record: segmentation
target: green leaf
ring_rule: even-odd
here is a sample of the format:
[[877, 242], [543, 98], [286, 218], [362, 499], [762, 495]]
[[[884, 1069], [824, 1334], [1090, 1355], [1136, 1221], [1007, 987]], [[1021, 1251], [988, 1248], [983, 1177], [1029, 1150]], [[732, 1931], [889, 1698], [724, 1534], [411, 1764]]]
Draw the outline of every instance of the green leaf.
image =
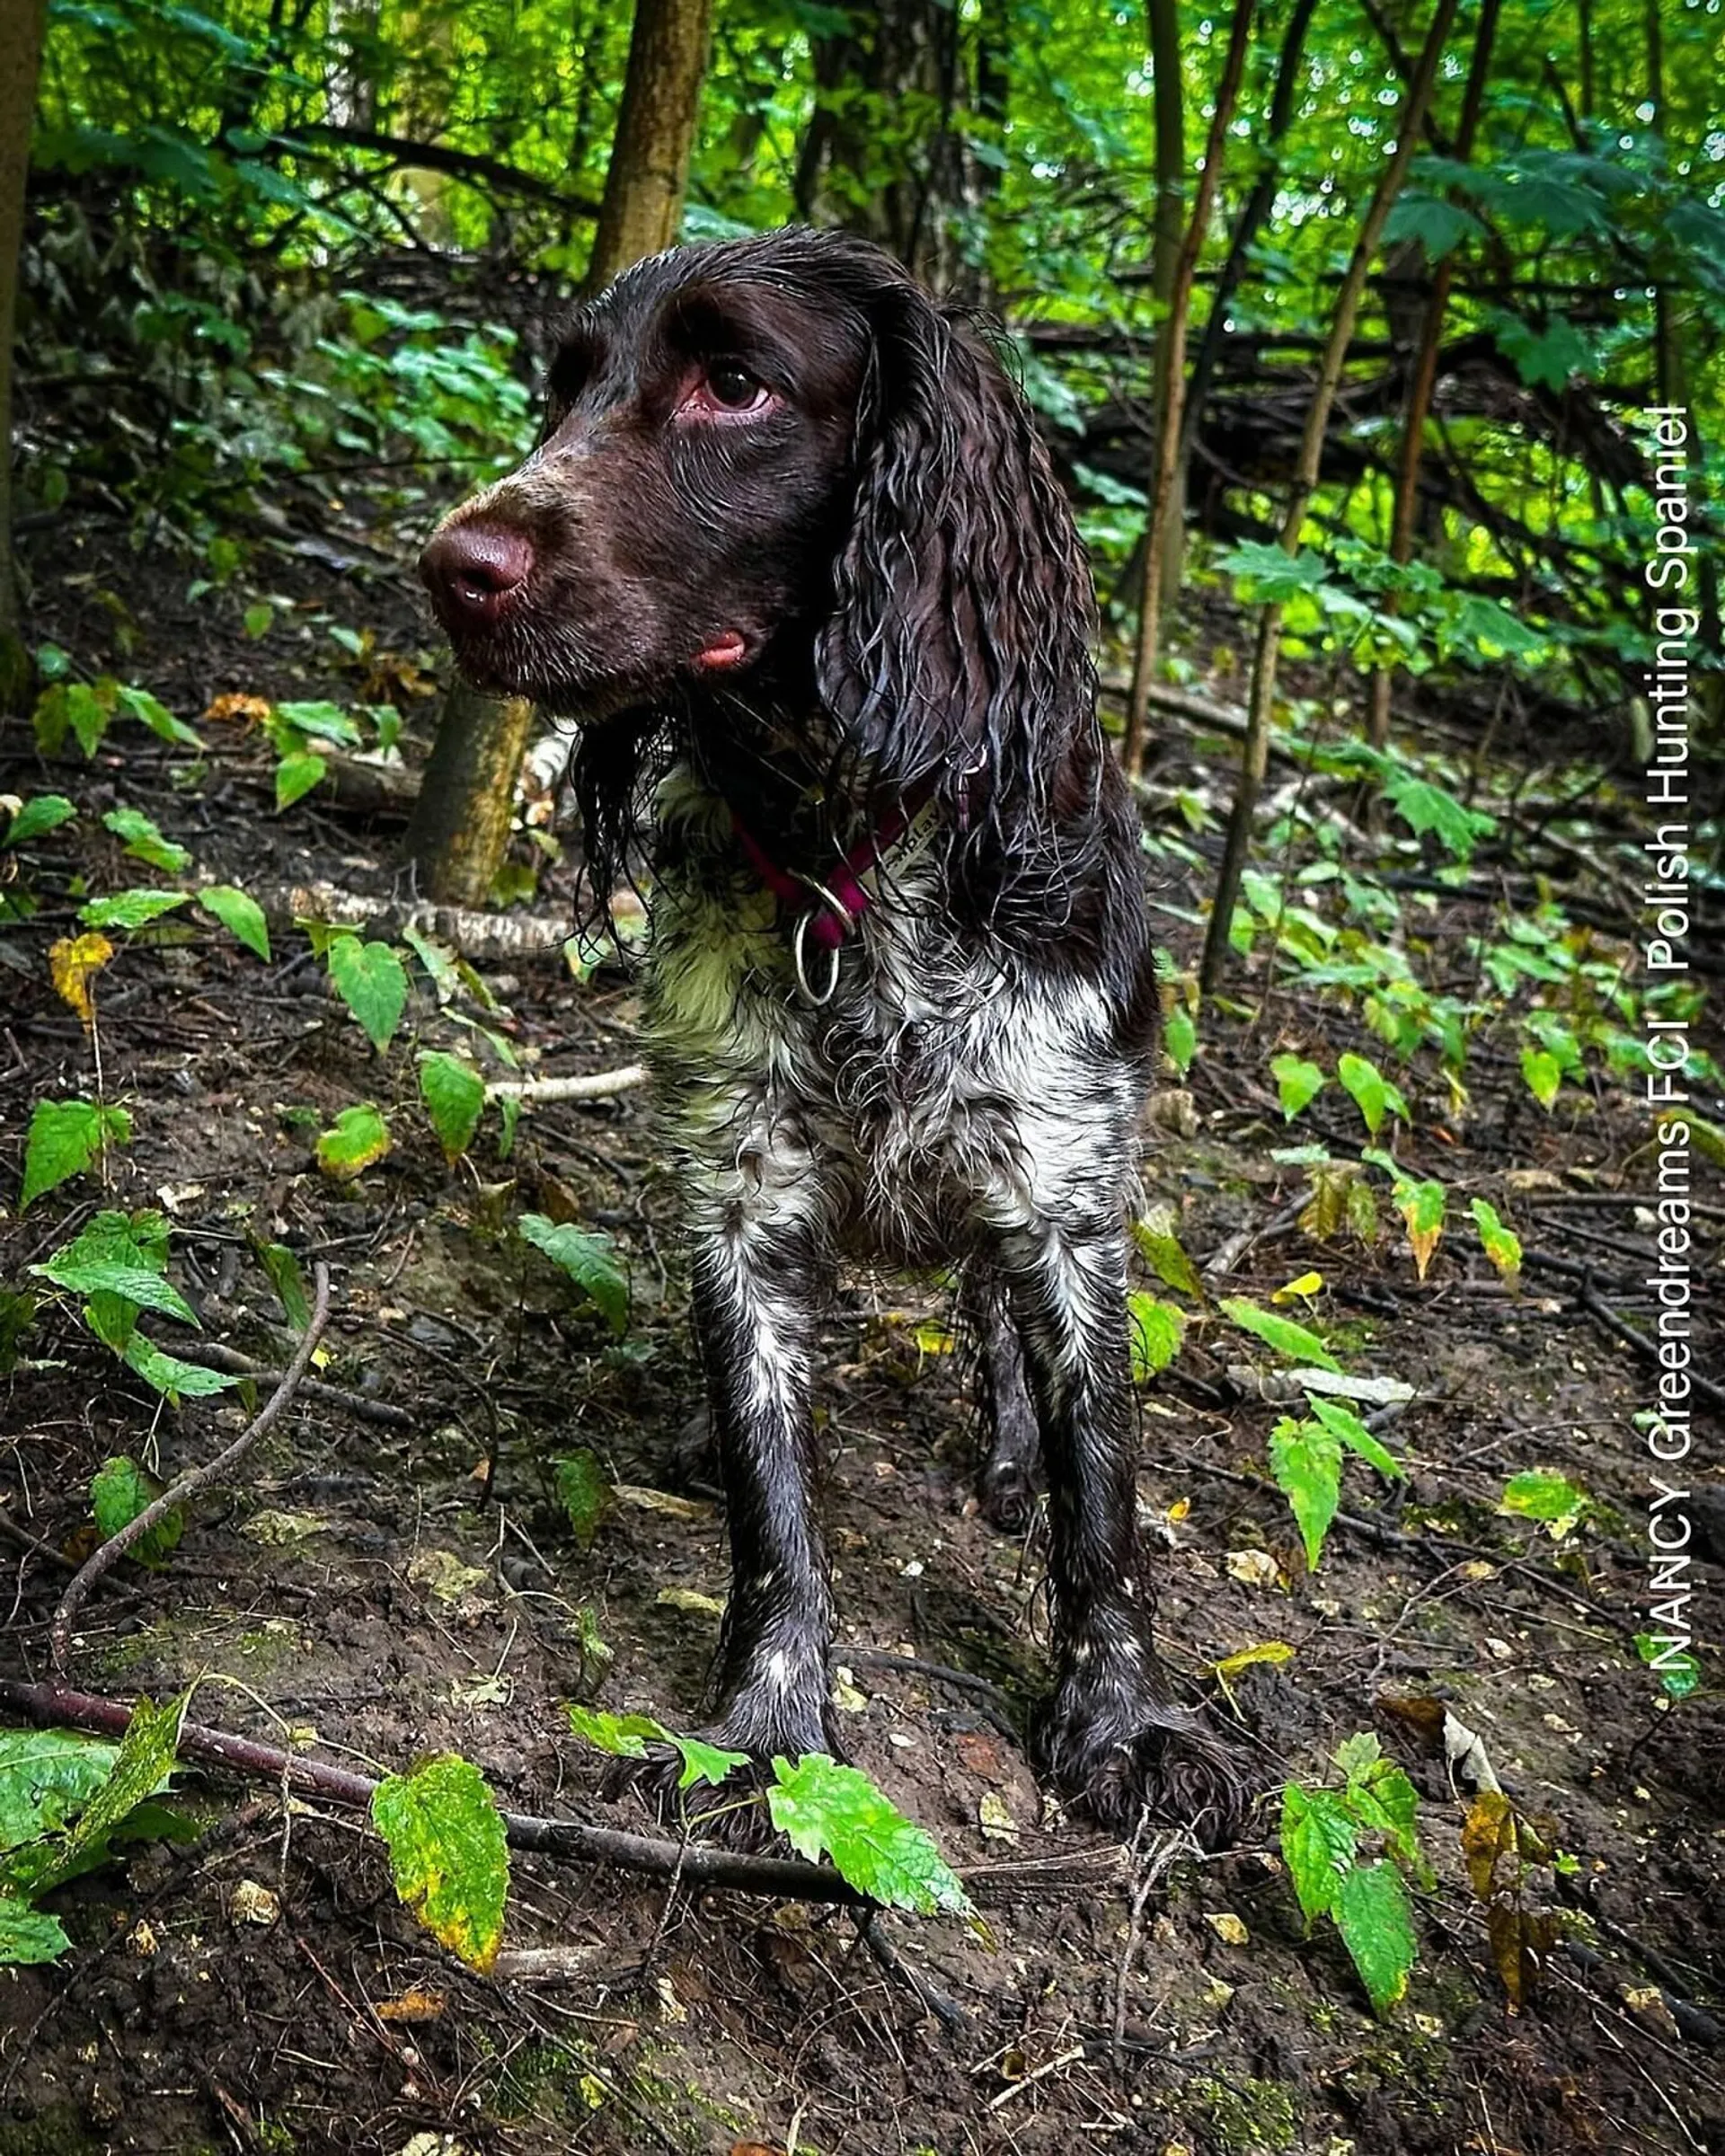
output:
[[63, 679], [53, 684], [38, 701], [32, 718], [37, 744], [45, 755], [59, 755], [69, 729], [86, 759], [93, 758], [111, 722], [113, 711], [114, 685], [109, 680], [99, 686]]
[[276, 706], [275, 717], [302, 733], [317, 737], [342, 747], [358, 748], [363, 739], [358, 724], [341, 706], [327, 700], [283, 702]]
[[165, 873], [179, 874], [190, 865], [192, 856], [188, 849], [166, 838], [154, 820], [140, 810], [120, 806], [106, 813], [102, 819], [105, 828], [122, 839], [126, 853]]
[[1703, 1677], [1698, 1658], [1675, 1642], [1649, 1633], [1637, 1633], [1633, 1640], [1641, 1661], [1655, 1669], [1663, 1690], [1675, 1701], [1691, 1696], [1699, 1687]]
[[209, 1397], [243, 1383], [240, 1375], [222, 1373], [199, 1364], [190, 1363], [164, 1351], [135, 1331], [124, 1346], [123, 1356], [128, 1367], [176, 1405], [187, 1397]]
[[1431, 1872], [1420, 1848], [1417, 1831], [1418, 1792], [1402, 1769], [1391, 1760], [1380, 1757], [1349, 1771], [1345, 1799], [1361, 1825], [1384, 1834], [1389, 1850], [1404, 1868], [1429, 1881]]
[[63, 1728], [0, 1730], [0, 1853], [64, 1829], [108, 1780], [119, 1754], [117, 1745]]
[[626, 1330], [629, 1313], [629, 1287], [626, 1275], [619, 1264], [610, 1238], [567, 1224], [556, 1224], [542, 1215], [523, 1214], [518, 1224], [522, 1238], [546, 1255], [596, 1303], [615, 1334], [620, 1335]]
[[1310, 1570], [1317, 1571], [1326, 1534], [1339, 1505], [1342, 1450], [1340, 1441], [1330, 1429], [1316, 1421], [1282, 1418], [1272, 1429], [1269, 1443], [1269, 1458], [1275, 1480], [1286, 1495], [1301, 1532]]
[[330, 946], [327, 961], [331, 981], [380, 1055], [386, 1051], [399, 1026], [406, 1003], [409, 986], [406, 972], [400, 957], [392, 945], [377, 941], [363, 941], [357, 936], [341, 936]]
[[1382, 2013], [1403, 1996], [1417, 1949], [1410, 1894], [1401, 1873], [1393, 1862], [1380, 1861], [1352, 1866], [1342, 1875], [1331, 1912], [1376, 2010]]
[[323, 1172], [339, 1181], [351, 1180], [389, 1152], [392, 1141], [385, 1118], [374, 1104], [361, 1102], [341, 1110], [332, 1126], [320, 1135], [315, 1145], [315, 1157]]
[[[108, 1541], [149, 1507], [160, 1493], [161, 1486], [129, 1457], [121, 1454], [107, 1460], [91, 1480], [90, 1494], [98, 1530], [103, 1541]], [[163, 1565], [183, 1536], [183, 1515], [176, 1507], [144, 1534], [127, 1554], [139, 1562], [152, 1568]]]
[[275, 610], [272, 605], [265, 599], [250, 604], [243, 611], [242, 623], [246, 636], [254, 639], [261, 638], [268, 632], [274, 621]]
[[372, 1818], [389, 1849], [397, 1895], [439, 1942], [482, 1975], [490, 1972], [501, 1944], [510, 1875], [506, 1830], [491, 1793], [479, 1770], [459, 1756], [445, 1754], [425, 1761], [406, 1776], [389, 1776], [380, 1782], [372, 1800]]
[[620, 1716], [568, 1702], [565, 1709], [575, 1734], [613, 1756], [645, 1760], [650, 1744], [661, 1743], [676, 1748], [684, 1762], [677, 1788], [685, 1792], [699, 1781], [719, 1786], [736, 1767], [748, 1763], [748, 1753], [725, 1749], [700, 1739], [674, 1734], [652, 1718], [638, 1714]]
[[62, 1840], [29, 1844], [6, 1860], [4, 1884], [33, 1897], [104, 1859], [111, 1838], [137, 1807], [169, 1787], [188, 1692], [156, 1708], [147, 1698], [137, 1701], [107, 1779], [84, 1805], [75, 1824]]
[[1452, 252], [1464, 239], [1484, 234], [1485, 226], [1467, 208], [1417, 190], [1405, 190], [1398, 198], [1385, 225], [1384, 235], [1386, 244], [1407, 237], [1420, 240], [1429, 264]]
[[1130, 1347], [1134, 1382], [1145, 1383], [1166, 1367], [1177, 1356], [1183, 1342], [1186, 1321], [1179, 1308], [1140, 1291], [1132, 1291], [1128, 1299], [1131, 1327]]
[[447, 1161], [454, 1162], [470, 1146], [484, 1107], [485, 1083], [480, 1073], [469, 1063], [451, 1054], [439, 1051], [422, 1053], [419, 1059], [420, 1089], [432, 1125]]
[[137, 888], [88, 903], [80, 909], [78, 918], [84, 925], [94, 928], [118, 927], [134, 931], [187, 903], [188, 893]]
[[19, 1205], [21, 1215], [37, 1197], [87, 1169], [108, 1143], [126, 1144], [131, 1137], [131, 1118], [124, 1109], [80, 1100], [39, 1102], [33, 1111], [26, 1144], [24, 1173]]
[[1550, 1111], [1562, 1082], [1562, 1069], [1556, 1056], [1545, 1049], [1528, 1044], [1523, 1047], [1520, 1055], [1520, 1069], [1525, 1081], [1541, 1107]]
[[564, 1508], [579, 1547], [584, 1551], [591, 1548], [600, 1524], [613, 1500], [612, 1487], [596, 1454], [586, 1448], [553, 1462], [557, 1494]]
[[1400, 1090], [1386, 1079], [1372, 1061], [1347, 1052], [1339, 1058], [1336, 1073], [1340, 1081], [1358, 1106], [1372, 1139], [1376, 1139], [1386, 1112], [1393, 1112], [1406, 1121], [1411, 1121], [1409, 1107]]
[[1273, 1057], [1269, 1067], [1277, 1082], [1279, 1100], [1286, 1120], [1291, 1121], [1307, 1106], [1326, 1083], [1325, 1074], [1318, 1065], [1290, 1052], [1285, 1052]]
[[77, 1256], [78, 1245], [75, 1243], [50, 1256], [49, 1259], [28, 1269], [73, 1293], [87, 1294], [108, 1294], [124, 1298], [141, 1309], [155, 1310], [196, 1330], [200, 1323], [190, 1305], [158, 1272], [110, 1255]]
[[283, 1243], [269, 1242], [257, 1246], [258, 1258], [291, 1326], [302, 1332], [310, 1326], [311, 1304], [302, 1268], [294, 1251]]
[[1492, 1206], [1483, 1198], [1476, 1197], [1471, 1201], [1471, 1211], [1479, 1231], [1482, 1246], [1490, 1262], [1504, 1278], [1512, 1284], [1518, 1279], [1522, 1262], [1522, 1248], [1518, 1237], [1502, 1221]]
[[1517, 1473], [1507, 1482], [1497, 1509], [1504, 1515], [1526, 1517], [1544, 1524], [1553, 1538], [1561, 1540], [1574, 1529], [1590, 1501], [1588, 1493], [1561, 1474], [1543, 1470]]
[[1306, 1403], [1313, 1415], [1345, 1446], [1388, 1479], [1401, 1479], [1405, 1473], [1402, 1466], [1349, 1407], [1339, 1400], [1308, 1392]]
[[773, 1762], [776, 1785], [767, 1790], [767, 1807], [774, 1827], [786, 1835], [798, 1853], [813, 1861], [828, 1853], [840, 1874], [854, 1886], [882, 1904], [933, 1914], [944, 1912], [969, 1918], [976, 1914], [968, 1896], [925, 1831], [900, 1813], [864, 1774], [822, 1754], [812, 1754], [792, 1764], [780, 1757]]
[[1201, 1301], [1204, 1292], [1196, 1269], [1175, 1233], [1175, 1214], [1172, 1206], [1161, 1202], [1149, 1207], [1143, 1216], [1134, 1222], [1132, 1231], [1135, 1242], [1145, 1260], [1167, 1286]]
[[237, 887], [217, 885], [203, 888], [196, 894], [198, 905], [220, 923], [244, 947], [267, 963], [270, 958], [270, 946], [266, 915], [258, 902]]
[[314, 752], [297, 749], [282, 756], [277, 764], [275, 791], [278, 813], [283, 812], [310, 792], [325, 776], [328, 767], [325, 758]]
[[70, 1949], [71, 1943], [58, 1920], [50, 1913], [32, 1909], [27, 1902], [0, 1892], [0, 1966], [40, 1965], [53, 1961]]
[[198, 734], [172, 713], [151, 692], [136, 686], [123, 685], [117, 689], [117, 701], [120, 708], [137, 720], [160, 738], [177, 746], [200, 750], [203, 745]]
[[1355, 1864], [1357, 1825], [1340, 1796], [1326, 1789], [1307, 1790], [1296, 1782], [1285, 1785], [1280, 1825], [1280, 1848], [1308, 1927], [1332, 1905], [1342, 1876]]
[[76, 809], [68, 799], [57, 793], [32, 797], [23, 801], [11, 820], [2, 843], [8, 846], [17, 846], [50, 831], [75, 817]]
[[1183, 1078], [1188, 1074], [1198, 1047], [1196, 1025], [1190, 1012], [1182, 1007], [1171, 1011], [1164, 1022], [1163, 1045], [1164, 1052], [1179, 1074]]
[[1495, 827], [1492, 817], [1468, 808], [1453, 795], [1425, 780], [1397, 771], [1385, 777], [1383, 791], [1385, 800], [1418, 836], [1432, 832], [1448, 854], [1458, 862], [1467, 862], [1480, 839]]
[[1241, 579], [1240, 596], [1250, 605], [1283, 602], [1305, 593], [1315, 593], [1327, 579], [1328, 566], [1322, 556], [1307, 548], [1292, 554], [1278, 544], [1246, 540], [1217, 557], [1217, 565]]
[[1314, 1332], [1286, 1317], [1262, 1310], [1244, 1298], [1225, 1299], [1221, 1305], [1224, 1313], [1238, 1327], [1259, 1339], [1284, 1358], [1338, 1374], [1342, 1367]]

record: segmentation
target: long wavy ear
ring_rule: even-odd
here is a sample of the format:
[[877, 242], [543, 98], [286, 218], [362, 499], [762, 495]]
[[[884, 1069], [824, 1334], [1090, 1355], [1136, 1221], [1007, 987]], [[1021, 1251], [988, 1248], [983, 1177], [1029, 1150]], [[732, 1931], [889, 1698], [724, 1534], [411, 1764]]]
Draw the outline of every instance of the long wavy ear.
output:
[[1027, 405], [978, 332], [944, 314], [901, 273], [882, 278], [863, 301], [873, 340], [856, 421], [857, 494], [850, 531], [836, 567], [835, 611], [818, 640], [818, 687], [871, 794], [878, 799], [930, 784], [961, 826], [982, 817], [999, 831], [1077, 782], [1092, 785], [1099, 752], [1090, 643], [1094, 604], [1084, 552]]

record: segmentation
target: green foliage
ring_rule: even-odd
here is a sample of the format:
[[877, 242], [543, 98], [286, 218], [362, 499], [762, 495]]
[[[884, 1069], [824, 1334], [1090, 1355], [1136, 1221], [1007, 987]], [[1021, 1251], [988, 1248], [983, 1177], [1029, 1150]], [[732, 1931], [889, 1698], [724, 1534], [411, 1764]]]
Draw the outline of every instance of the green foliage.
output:
[[447, 1161], [452, 1163], [466, 1151], [474, 1136], [485, 1101], [485, 1082], [472, 1064], [446, 1051], [428, 1051], [419, 1057], [420, 1091]]
[[1172, 1207], [1157, 1203], [1133, 1223], [1132, 1232], [1136, 1245], [1147, 1265], [1167, 1286], [1199, 1301], [1204, 1294], [1198, 1273], [1179, 1239]]
[[379, 1109], [372, 1103], [357, 1103], [341, 1111], [333, 1123], [316, 1141], [315, 1154], [319, 1167], [335, 1181], [351, 1180], [389, 1153], [392, 1142], [386, 1121]]
[[192, 857], [188, 850], [166, 838], [151, 817], [137, 809], [121, 807], [105, 813], [102, 820], [107, 829], [122, 839], [125, 853], [168, 874], [179, 873], [189, 865]]
[[446, 1754], [422, 1761], [406, 1776], [389, 1776], [379, 1783], [372, 1800], [372, 1819], [389, 1850], [397, 1895], [440, 1943], [482, 1975], [491, 1968], [501, 1945], [509, 1879], [509, 1864], [505, 1826], [489, 1787], [476, 1767], [457, 1756]]
[[1278, 1098], [1286, 1120], [1291, 1121], [1313, 1100], [1326, 1083], [1324, 1074], [1319, 1066], [1289, 1052], [1282, 1052], [1271, 1059], [1270, 1069], [1277, 1081]]
[[1225, 1314], [1242, 1330], [1257, 1338], [1285, 1359], [1328, 1372], [1339, 1372], [1341, 1366], [1319, 1337], [1310, 1330], [1278, 1313], [1267, 1312], [1244, 1298], [1224, 1299], [1221, 1307]]
[[243, 890], [232, 886], [210, 886], [197, 892], [197, 904], [219, 922], [245, 948], [267, 963], [270, 958], [270, 946], [267, 922], [261, 906]]
[[1650, 1633], [1636, 1633], [1633, 1641], [1641, 1661], [1656, 1670], [1662, 1690], [1675, 1701], [1692, 1696], [1701, 1687], [1702, 1673], [1698, 1658], [1685, 1648]]
[[615, 1246], [607, 1236], [579, 1229], [569, 1224], [554, 1224], [543, 1215], [524, 1214], [517, 1224], [522, 1239], [543, 1252], [595, 1303], [615, 1334], [620, 1335], [628, 1328], [629, 1290], [627, 1276], [616, 1257]]
[[1370, 1060], [1348, 1052], [1338, 1059], [1337, 1078], [1359, 1109], [1370, 1136], [1376, 1140], [1386, 1113], [1393, 1113], [1404, 1121], [1411, 1121], [1411, 1110], [1403, 1095]]
[[[146, 1509], [161, 1494], [158, 1483], [127, 1455], [118, 1455], [106, 1461], [92, 1480], [90, 1494], [98, 1531], [104, 1541], [110, 1540]], [[183, 1537], [183, 1514], [175, 1507], [140, 1536], [127, 1554], [138, 1562], [151, 1568], [162, 1567]]]
[[676, 1751], [683, 1762], [677, 1787], [685, 1794], [699, 1782], [719, 1787], [736, 1768], [748, 1763], [748, 1754], [717, 1746], [703, 1740], [671, 1733], [652, 1718], [637, 1714], [622, 1716], [571, 1703], [565, 1708], [575, 1735], [614, 1757], [647, 1760], [650, 1744], [664, 1744]]
[[553, 1462], [557, 1494], [568, 1518], [578, 1546], [584, 1551], [591, 1547], [600, 1524], [614, 1502], [613, 1487], [595, 1453], [585, 1448]]
[[815, 1753], [794, 1763], [778, 1758], [773, 1763], [775, 1784], [765, 1792], [769, 1816], [800, 1854], [814, 1861], [827, 1854], [846, 1881], [884, 1905], [912, 1910], [923, 1914], [954, 1913], [978, 1922], [969, 1899], [926, 1832], [907, 1818], [860, 1771]]
[[[1308, 1928], [1324, 1915], [1333, 1920], [1376, 2011], [1383, 2014], [1403, 1996], [1418, 1948], [1405, 1874], [1428, 1886], [1433, 1883], [1417, 1841], [1417, 1794], [1402, 1770], [1383, 1756], [1376, 1737], [1363, 1733], [1346, 1741], [1334, 1754], [1340, 1786], [1311, 1788], [1291, 1780], [1284, 1789], [1280, 1831], [1281, 1851]], [[1385, 1853], [1376, 1860], [1361, 1856], [1360, 1837], [1368, 1834], [1378, 1838]]]
[[1494, 1268], [1513, 1286], [1518, 1280], [1522, 1263], [1522, 1245], [1515, 1232], [1503, 1222], [1494, 1207], [1486, 1199], [1476, 1197], [1471, 1201], [1470, 1210], [1477, 1226], [1482, 1249]]
[[162, 1350], [137, 1329], [140, 1312], [149, 1310], [196, 1329], [197, 1314], [166, 1278], [169, 1233], [162, 1215], [149, 1210], [130, 1215], [111, 1210], [97, 1214], [74, 1240], [30, 1269], [62, 1290], [88, 1297], [82, 1312], [86, 1327], [146, 1383], [177, 1404], [184, 1398], [210, 1396], [240, 1382], [236, 1377], [182, 1360]]
[[330, 944], [327, 961], [331, 982], [380, 1055], [386, 1051], [401, 1022], [408, 997], [408, 980], [402, 960], [393, 947], [379, 941], [362, 941], [358, 935], [339, 935]]
[[80, 909], [78, 919], [86, 927], [102, 929], [117, 928], [131, 931], [142, 928], [187, 903], [188, 894], [155, 888], [137, 888], [87, 903]]
[[11, 813], [4, 833], [0, 835], [0, 844], [13, 849], [45, 835], [75, 817], [76, 810], [72, 801], [61, 794], [42, 794], [22, 800]]
[[1591, 1502], [1587, 1493], [1561, 1474], [1547, 1471], [1527, 1471], [1510, 1477], [1499, 1498], [1499, 1511], [1506, 1515], [1524, 1517], [1543, 1524], [1553, 1539], [1562, 1539], [1573, 1531]]
[[34, 1905], [55, 1887], [111, 1860], [115, 1842], [130, 1833], [174, 1832], [175, 1821], [152, 1801], [169, 1787], [186, 1697], [157, 1708], [146, 1699], [137, 1702], [125, 1736], [119, 1745], [59, 1730], [0, 1731], [0, 1965], [55, 1960], [71, 1944], [56, 1919]]
[[1134, 1381], [1144, 1383], [1168, 1366], [1179, 1353], [1184, 1339], [1186, 1321], [1183, 1313], [1175, 1306], [1137, 1289], [1128, 1294], [1128, 1312], [1131, 1327], [1131, 1355]]
[[22, 1215], [37, 1198], [90, 1168], [108, 1144], [127, 1144], [131, 1139], [131, 1121], [128, 1111], [119, 1107], [77, 1100], [38, 1102], [33, 1111], [26, 1144], [24, 1172], [18, 1207]]

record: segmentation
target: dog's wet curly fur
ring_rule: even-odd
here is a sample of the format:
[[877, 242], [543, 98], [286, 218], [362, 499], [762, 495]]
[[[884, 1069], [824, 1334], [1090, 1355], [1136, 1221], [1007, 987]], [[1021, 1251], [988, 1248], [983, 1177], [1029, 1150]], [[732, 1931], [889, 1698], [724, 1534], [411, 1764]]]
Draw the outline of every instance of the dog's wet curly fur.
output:
[[[760, 1761], [840, 1747], [828, 1702], [833, 1610], [818, 1516], [810, 1399], [818, 1326], [841, 1261], [963, 1265], [993, 1441], [982, 1491], [996, 1517], [1022, 1523], [1039, 1463], [1048, 1490], [1056, 1683], [1040, 1744], [1052, 1779], [1123, 1834], [1147, 1813], [1221, 1841], [1238, 1823], [1243, 1786], [1226, 1749], [1172, 1693], [1150, 1641], [1150, 1598], [1134, 1523], [1137, 1424], [1127, 1342], [1127, 1227], [1157, 1012], [1137, 815], [1097, 722], [1091, 587], [1079, 540], [1028, 410], [982, 331], [939, 307], [881, 251], [846, 235], [800, 230], [674, 252], [634, 267], [575, 316], [554, 367], [544, 439], [520, 470], [456, 511], [428, 548], [424, 573], [466, 671], [581, 720], [574, 771], [594, 888], [604, 899], [647, 826], [652, 935], [644, 982], [652, 1065], [694, 1242], [694, 1304], [727, 1499], [733, 1571], [712, 1736]], [[830, 953], [803, 949], [804, 907], [767, 888], [759, 856], [809, 898], [866, 853], [879, 836], [871, 896]]]

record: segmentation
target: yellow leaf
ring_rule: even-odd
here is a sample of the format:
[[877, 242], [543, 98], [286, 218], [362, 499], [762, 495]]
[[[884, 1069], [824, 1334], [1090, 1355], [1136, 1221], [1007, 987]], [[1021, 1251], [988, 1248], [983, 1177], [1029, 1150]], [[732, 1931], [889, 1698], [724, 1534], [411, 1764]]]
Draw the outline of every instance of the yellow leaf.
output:
[[49, 953], [50, 973], [55, 990], [77, 1015], [87, 1030], [93, 1026], [94, 1014], [91, 986], [93, 977], [114, 957], [114, 948], [106, 937], [96, 932], [86, 932], [75, 937], [59, 939], [51, 946]]
[[1271, 1640], [1252, 1646], [1225, 1657], [1214, 1666], [1216, 1674], [1225, 1680], [1240, 1674], [1246, 1667], [1260, 1664], [1281, 1665], [1292, 1660], [1295, 1648], [1284, 1640]]
[[1309, 1271], [1271, 1293], [1271, 1303], [1280, 1305], [1298, 1300], [1308, 1300], [1322, 1290], [1323, 1284], [1322, 1276], [1315, 1271]]

